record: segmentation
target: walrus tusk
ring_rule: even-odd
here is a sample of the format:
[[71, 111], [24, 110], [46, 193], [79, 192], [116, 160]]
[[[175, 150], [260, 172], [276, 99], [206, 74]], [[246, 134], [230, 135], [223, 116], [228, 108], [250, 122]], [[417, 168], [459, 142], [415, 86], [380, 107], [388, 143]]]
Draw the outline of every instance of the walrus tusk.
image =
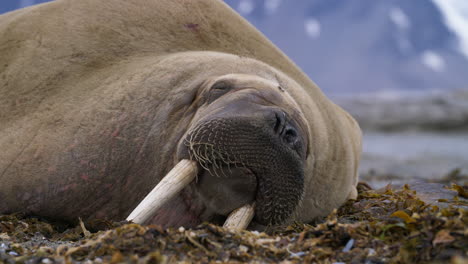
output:
[[140, 203], [129, 215], [126, 220], [134, 222], [134, 223], [143, 224], [153, 216], [157, 210], [169, 201], [194, 179], [198, 171], [197, 163], [192, 160], [181, 160], [156, 186]]
[[224, 224], [223, 227], [234, 231], [239, 231], [246, 228], [250, 223], [253, 218], [254, 215], [255, 203], [251, 204], [248, 204], [241, 207], [231, 212]]

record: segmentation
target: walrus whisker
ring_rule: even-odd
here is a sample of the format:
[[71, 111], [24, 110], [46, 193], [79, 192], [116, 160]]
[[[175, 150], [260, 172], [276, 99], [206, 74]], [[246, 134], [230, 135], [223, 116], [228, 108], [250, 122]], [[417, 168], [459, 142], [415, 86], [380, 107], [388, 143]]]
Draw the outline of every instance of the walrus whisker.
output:
[[[218, 149], [216, 145], [212, 143], [200, 142], [191, 141], [193, 137], [191, 134], [190, 139], [186, 139], [184, 143], [189, 149], [190, 158], [197, 161], [200, 163], [201, 167], [208, 171], [212, 176], [221, 177], [227, 177], [226, 172], [222, 169], [223, 165], [227, 165], [230, 172], [231, 172], [230, 164], [234, 164], [235, 160], [231, 160], [230, 155], [225, 151]], [[215, 169], [210, 169], [210, 165]], [[198, 134], [198, 129], [197, 131], [193, 130]]]
[[[209, 161], [211, 161], [210, 158], [209, 159], [208, 148], [212, 147], [211, 148], [213, 147], [207, 144], [207, 146], [205, 146], [204, 151], [204, 158]], [[211, 163], [213, 162], [209, 162]]]
[[[217, 152], [219, 156], [220, 162], [222, 162], [227, 165], [228, 170], [231, 175], [232, 173], [232, 171], [230, 167], [231, 160], [230, 157], [226, 151], [227, 150], [221, 150], [218, 144], [217, 146]], [[223, 173], [227, 178], [227, 174], [226, 176], [223, 170]]]
[[149, 220], [156, 212], [160, 208], [175, 196], [196, 177], [198, 170], [197, 163], [192, 160], [181, 160], [156, 186], [140, 203], [130, 214], [125, 220], [140, 224], [143, 224]]
[[208, 166], [206, 161], [199, 161], [200, 166], [204, 169], [208, 171], [211, 176], [212, 174], [212, 173], [209, 167], [210, 166]]
[[[192, 133], [190, 136], [190, 140], [187, 141], [189, 149], [189, 154], [191, 158], [191, 159], [195, 160], [199, 163], [202, 168], [209, 172], [210, 175], [215, 176], [217, 172], [212, 172], [209, 165], [214, 163], [213, 162], [213, 161], [209, 159], [208, 155], [206, 153], [206, 148], [210, 147], [213, 148], [213, 146], [209, 144], [200, 142], [195, 142], [191, 139], [194, 137]], [[203, 146], [205, 150], [205, 154], [204, 156], [202, 151], [200, 151], [200, 146]], [[199, 131], [195, 131], [196, 134]]]
[[[228, 178], [228, 175], [227, 175], [225, 170], [221, 170], [221, 173], [224, 178]], [[227, 166], [230, 173], [232, 173], [229, 169], [229, 164], [226, 164], [226, 166]], [[225, 162], [221, 160], [220, 160], [220, 162]]]
[[231, 175], [232, 173], [232, 169], [231, 171], [230, 163], [226, 163], [227, 165], [228, 170]]
[[[204, 162], [209, 161], [208, 157], [203, 156], [201, 151], [200, 150], [200, 145], [204, 145], [204, 143], [192, 142], [190, 144], [190, 151], [194, 156], [194, 157], [197, 161]], [[205, 147], [206, 149], [206, 146]]]
[[213, 162], [214, 167], [218, 169], [221, 169], [221, 165], [217, 163], [217, 151], [216, 153], [213, 147], [211, 147], [211, 156], [213, 159], [212, 164]]
[[248, 204], [241, 207], [237, 209], [230, 213], [228, 217], [223, 226], [225, 228], [235, 231], [239, 231], [247, 228], [253, 218], [255, 209], [255, 203], [251, 204]]

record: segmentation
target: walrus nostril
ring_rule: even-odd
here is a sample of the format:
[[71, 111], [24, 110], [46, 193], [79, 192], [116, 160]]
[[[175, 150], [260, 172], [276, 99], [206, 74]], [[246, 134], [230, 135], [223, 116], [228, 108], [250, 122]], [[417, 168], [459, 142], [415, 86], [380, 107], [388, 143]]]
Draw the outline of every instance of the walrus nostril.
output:
[[298, 136], [297, 132], [294, 128], [290, 126], [286, 126], [283, 136], [283, 140], [284, 139], [286, 143], [290, 144], [294, 144], [297, 142]]
[[282, 111], [275, 111], [274, 114], [275, 117], [274, 122], [274, 126], [273, 128], [275, 133], [284, 140], [285, 143], [293, 145], [297, 142], [298, 138], [298, 133], [296, 129], [287, 121], [287, 116], [285, 115], [287, 114]]

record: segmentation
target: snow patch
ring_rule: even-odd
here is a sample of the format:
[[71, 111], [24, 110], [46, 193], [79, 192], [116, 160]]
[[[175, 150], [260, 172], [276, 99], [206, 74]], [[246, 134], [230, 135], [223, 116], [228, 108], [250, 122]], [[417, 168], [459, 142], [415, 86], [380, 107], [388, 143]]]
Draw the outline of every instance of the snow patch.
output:
[[397, 7], [392, 7], [389, 11], [388, 15], [390, 20], [399, 30], [399, 31], [395, 33], [396, 40], [399, 51], [403, 54], [408, 54], [412, 49], [412, 45], [410, 41], [407, 36], [409, 32], [408, 31], [411, 25], [411, 23], [408, 17], [401, 8]]
[[422, 52], [421, 59], [423, 64], [429, 68], [437, 72], [441, 72], [445, 70], [445, 62], [443, 58], [440, 55], [433, 51], [429, 50]]
[[459, 41], [459, 48], [462, 53], [468, 58], [468, 0], [432, 0], [436, 6], [438, 6], [444, 17], [447, 25], [458, 37]]
[[321, 26], [320, 22], [316, 19], [312, 18], [309, 18], [305, 20], [304, 25], [305, 31], [308, 36], [312, 38], [317, 38], [320, 36], [321, 30]]
[[244, 16], [248, 15], [254, 10], [255, 6], [254, 1], [250, 0], [241, 0], [238, 5], [238, 8], [237, 8], [240, 14]]
[[409, 28], [411, 24], [410, 21], [407, 16], [401, 9], [397, 7], [393, 7], [389, 12], [389, 16], [391, 21], [402, 30], [405, 30]]
[[21, 8], [29, 6], [34, 4], [36, 2], [33, 0], [20, 0], [19, 7]]
[[278, 9], [282, 1], [283, 0], [265, 0], [264, 5], [265, 10], [268, 15], [273, 15]]

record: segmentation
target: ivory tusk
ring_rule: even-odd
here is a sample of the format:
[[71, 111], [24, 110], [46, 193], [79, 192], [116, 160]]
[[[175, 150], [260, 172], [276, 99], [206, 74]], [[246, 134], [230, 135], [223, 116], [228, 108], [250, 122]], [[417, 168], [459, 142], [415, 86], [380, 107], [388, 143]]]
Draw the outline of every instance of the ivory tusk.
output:
[[126, 220], [134, 222], [134, 223], [143, 224], [151, 218], [156, 212], [160, 208], [175, 196], [196, 177], [198, 170], [197, 163], [192, 160], [186, 160], [184, 159], [179, 162], [157, 185], [140, 203], [129, 215]]
[[247, 228], [253, 218], [254, 214], [255, 207], [255, 203], [251, 204], [248, 204], [241, 207], [231, 212], [224, 224], [223, 227], [234, 231], [239, 231], [244, 229]]

